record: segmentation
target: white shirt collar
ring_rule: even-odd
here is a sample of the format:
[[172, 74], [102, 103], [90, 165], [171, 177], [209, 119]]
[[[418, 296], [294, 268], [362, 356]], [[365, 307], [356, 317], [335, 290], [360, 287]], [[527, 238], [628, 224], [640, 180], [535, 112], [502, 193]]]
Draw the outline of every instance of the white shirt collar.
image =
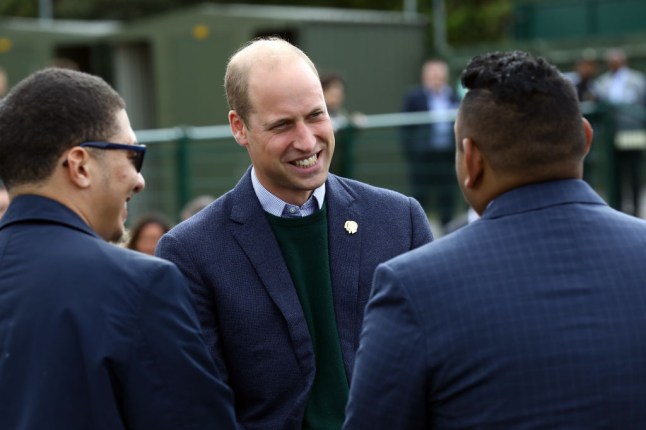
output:
[[299, 207], [286, 203], [271, 193], [262, 185], [258, 179], [255, 171], [255, 167], [252, 167], [251, 174], [251, 178], [254, 191], [264, 211], [276, 216], [280, 217], [285, 209], [285, 206], [292, 207], [296, 207], [300, 210], [301, 216], [305, 216], [310, 215], [320, 209], [324, 203], [326, 188], [324, 183], [319, 187], [314, 190], [308, 201]]

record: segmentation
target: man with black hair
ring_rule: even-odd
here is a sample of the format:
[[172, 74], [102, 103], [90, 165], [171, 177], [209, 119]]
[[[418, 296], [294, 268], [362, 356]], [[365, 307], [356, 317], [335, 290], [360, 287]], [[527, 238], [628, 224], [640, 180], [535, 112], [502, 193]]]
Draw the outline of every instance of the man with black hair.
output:
[[12, 200], [0, 223], [0, 428], [16, 430], [165, 429], [171, 430], [234, 429], [233, 400], [230, 390], [223, 384], [203, 340], [185, 281], [174, 264], [107, 243], [123, 236], [128, 201], [146, 186], [141, 171], [145, 147], [137, 144], [122, 98], [101, 78], [76, 71], [50, 68], [34, 73], [15, 86], [0, 105], [0, 173]]
[[469, 90], [462, 102], [455, 127], [457, 179], [465, 197], [482, 217], [450, 235], [379, 265], [367, 309], [350, 392], [345, 429], [557, 429], [637, 429], [646, 428], [646, 311], [646, 222], [613, 210], [582, 179], [584, 159], [592, 141], [592, 128], [581, 115], [575, 90], [557, 69], [544, 60], [519, 51], [487, 54], [472, 59], [462, 74], [462, 84]]

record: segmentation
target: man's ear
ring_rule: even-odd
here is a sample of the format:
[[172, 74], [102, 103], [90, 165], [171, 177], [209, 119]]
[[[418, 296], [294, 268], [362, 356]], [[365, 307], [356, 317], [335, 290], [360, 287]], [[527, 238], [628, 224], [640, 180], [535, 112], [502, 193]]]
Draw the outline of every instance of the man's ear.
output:
[[592, 127], [588, 120], [584, 117], [582, 117], [582, 120], [583, 126], [586, 142], [585, 150], [585, 154], [589, 154], [588, 153], [591, 147], [591, 145], [593, 138], [594, 132]]
[[464, 153], [464, 164], [466, 174], [464, 178], [464, 188], [475, 188], [479, 183], [482, 177], [484, 170], [484, 162], [482, 154], [478, 147], [471, 138], [464, 138], [462, 141], [462, 145]]
[[247, 132], [244, 122], [235, 110], [230, 110], [228, 116], [229, 122], [232, 133], [235, 139], [240, 146], [247, 146], [248, 144], [247, 136], [246, 132]]
[[80, 188], [86, 188], [90, 186], [91, 182], [90, 171], [91, 167], [89, 166], [90, 160], [90, 156], [87, 151], [79, 147], [73, 147], [67, 154], [64, 165], [65, 168], [71, 181]]

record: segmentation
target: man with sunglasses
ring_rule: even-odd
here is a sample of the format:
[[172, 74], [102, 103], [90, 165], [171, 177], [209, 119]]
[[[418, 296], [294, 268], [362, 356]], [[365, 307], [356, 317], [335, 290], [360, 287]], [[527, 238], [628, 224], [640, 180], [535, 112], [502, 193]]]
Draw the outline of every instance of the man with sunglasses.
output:
[[21, 81], [0, 104], [0, 175], [10, 194], [12, 203], [0, 223], [0, 429], [206, 429], [235, 429], [231, 392], [222, 382], [203, 340], [183, 276], [172, 263], [109, 244], [123, 236], [128, 201], [146, 185], [140, 172], [146, 147], [138, 145], [120, 96], [100, 78], [76, 71], [50, 68], [38, 72]]

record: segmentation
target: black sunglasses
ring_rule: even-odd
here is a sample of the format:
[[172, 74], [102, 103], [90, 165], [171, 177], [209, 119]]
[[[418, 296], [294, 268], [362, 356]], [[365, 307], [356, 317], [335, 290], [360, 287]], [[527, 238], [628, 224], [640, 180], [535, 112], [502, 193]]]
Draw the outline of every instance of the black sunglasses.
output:
[[146, 150], [146, 145], [132, 145], [115, 143], [99, 141], [83, 142], [77, 146], [84, 147], [88, 147], [109, 150], [124, 150], [131, 151], [135, 153], [135, 158], [130, 158], [137, 172], [140, 172], [142, 167]]

